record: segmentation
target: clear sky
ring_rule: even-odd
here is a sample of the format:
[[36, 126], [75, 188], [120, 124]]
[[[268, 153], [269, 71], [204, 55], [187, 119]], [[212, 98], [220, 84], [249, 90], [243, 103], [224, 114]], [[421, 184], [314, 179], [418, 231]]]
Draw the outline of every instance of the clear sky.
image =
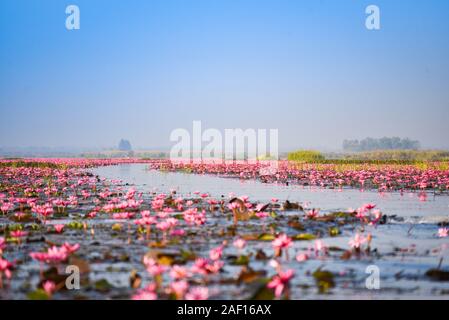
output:
[[[0, 147], [31, 146], [105, 147], [116, 145], [121, 138], [127, 138], [136, 147], [170, 147], [169, 134], [175, 128], [191, 129], [193, 120], [201, 120], [204, 128], [278, 128], [281, 149], [308, 147], [339, 149], [344, 138], [399, 136], [420, 140], [425, 147], [449, 147], [449, 0], [424, 0], [392, 1], [318, 0], [120, 0], [0, 0]], [[380, 7], [381, 29], [373, 32], [365, 28], [365, 7], [371, 3]], [[80, 7], [80, 30], [67, 31], [65, 7], [74, 3]]]

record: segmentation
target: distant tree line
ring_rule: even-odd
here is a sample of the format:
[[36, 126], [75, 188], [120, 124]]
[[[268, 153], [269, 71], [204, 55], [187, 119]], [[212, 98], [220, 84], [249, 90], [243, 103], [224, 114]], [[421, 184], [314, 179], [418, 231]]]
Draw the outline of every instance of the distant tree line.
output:
[[413, 140], [406, 138], [402, 139], [398, 137], [385, 137], [378, 139], [369, 137], [362, 140], [344, 140], [343, 145], [343, 149], [346, 151], [360, 152], [361, 151], [386, 150], [416, 150], [420, 148], [420, 144], [419, 141]]
[[118, 150], [123, 151], [132, 151], [132, 147], [130, 142], [128, 140], [122, 139], [121, 139], [118, 146]]

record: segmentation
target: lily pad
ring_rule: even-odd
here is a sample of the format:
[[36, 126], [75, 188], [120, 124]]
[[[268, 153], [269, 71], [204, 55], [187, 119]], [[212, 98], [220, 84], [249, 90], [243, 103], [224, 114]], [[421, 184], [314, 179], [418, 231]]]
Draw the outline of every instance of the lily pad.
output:
[[440, 281], [444, 282], [449, 281], [449, 271], [445, 271], [440, 269], [431, 269], [427, 271], [425, 275], [435, 281]]
[[293, 240], [302, 241], [308, 241], [313, 240], [317, 238], [315, 235], [306, 233], [301, 233], [303, 234], [298, 234], [292, 237]]
[[275, 236], [271, 234], [261, 234], [258, 238], [258, 240], [263, 241], [273, 241], [275, 238]]

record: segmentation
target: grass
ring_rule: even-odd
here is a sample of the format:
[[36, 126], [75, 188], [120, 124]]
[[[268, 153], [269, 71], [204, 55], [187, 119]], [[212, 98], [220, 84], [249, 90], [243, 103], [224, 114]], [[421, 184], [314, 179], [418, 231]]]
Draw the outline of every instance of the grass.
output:
[[358, 160], [365, 161], [369, 160], [384, 161], [408, 161], [412, 162], [425, 161], [449, 161], [449, 151], [437, 150], [376, 150], [378, 151], [373, 151], [347, 154], [343, 157], [347, 160]]
[[49, 162], [31, 161], [27, 161], [16, 159], [2, 159], [7, 161], [0, 161], [0, 168], [3, 167], [9, 167], [18, 168], [22, 167], [29, 168], [53, 168], [51, 169], [63, 168], [64, 166]]
[[306, 164], [327, 165], [334, 165], [351, 169], [359, 169], [365, 166], [394, 166], [411, 165], [421, 169], [425, 169], [432, 168], [442, 170], [448, 170], [449, 155], [449, 151], [431, 150], [424, 150], [420, 151], [412, 150], [384, 150], [365, 152], [335, 155], [336, 154], [324, 155], [318, 151], [308, 150], [299, 150], [288, 154], [288, 160], [295, 162]]
[[310, 150], [300, 150], [289, 153], [287, 157], [289, 161], [310, 162], [316, 162], [325, 161], [325, 158], [323, 154], [318, 151]]

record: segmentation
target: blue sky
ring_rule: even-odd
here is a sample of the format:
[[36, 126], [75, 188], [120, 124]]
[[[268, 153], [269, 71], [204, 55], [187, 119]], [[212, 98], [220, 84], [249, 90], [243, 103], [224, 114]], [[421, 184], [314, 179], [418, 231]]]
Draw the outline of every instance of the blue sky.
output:
[[[191, 129], [193, 120], [201, 120], [204, 128], [278, 128], [281, 149], [308, 147], [339, 149], [344, 138], [398, 136], [421, 140], [424, 147], [449, 148], [449, 1], [428, 1], [284, 0], [132, 0], [128, 1], [108, 0], [67, 1], [45, 0], [0, 0], [0, 147], [31, 146], [105, 147], [116, 145], [121, 138], [127, 138], [136, 147], [170, 147], [169, 134], [175, 128]], [[381, 30], [371, 32], [365, 28], [365, 7], [370, 4], [378, 5], [381, 11]], [[80, 7], [80, 30], [67, 31], [65, 27], [65, 7], [74, 3]]]

